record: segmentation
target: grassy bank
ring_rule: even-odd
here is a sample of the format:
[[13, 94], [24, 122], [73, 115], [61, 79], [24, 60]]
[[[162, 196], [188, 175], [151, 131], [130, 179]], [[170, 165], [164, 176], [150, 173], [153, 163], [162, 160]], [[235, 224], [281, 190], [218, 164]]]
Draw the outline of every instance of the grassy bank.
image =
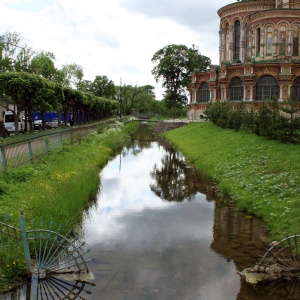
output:
[[[37, 228], [43, 220], [45, 229], [49, 229], [50, 220], [54, 222], [53, 230], [57, 229], [60, 224], [64, 225], [62, 230], [63, 234], [79, 225], [82, 218], [82, 211], [92, 203], [98, 191], [100, 178], [99, 171], [107, 162], [125, 143], [130, 133], [138, 124], [130, 123], [125, 126], [121, 125], [109, 129], [100, 127], [92, 134], [87, 137], [79, 144], [62, 148], [52, 152], [41, 161], [15, 169], [11, 169], [0, 175], [0, 208], [1, 216], [6, 212], [9, 216], [9, 224], [19, 224], [20, 209], [24, 212], [27, 220], [27, 227], [31, 226], [30, 220], [34, 219]], [[2, 255], [0, 267], [0, 289], [4, 287], [7, 283], [18, 279], [25, 265], [23, 260], [16, 257], [17, 254], [8, 251], [8, 257]], [[0, 246], [2, 250], [3, 242]]]
[[163, 134], [174, 146], [180, 150], [194, 166], [217, 181], [221, 193], [231, 196], [239, 208], [260, 217], [266, 222], [272, 237], [278, 239], [290, 234], [300, 233], [300, 151], [300, 146], [284, 144], [243, 132], [237, 132], [227, 129], [222, 129], [210, 123], [192, 123], [187, 126]]

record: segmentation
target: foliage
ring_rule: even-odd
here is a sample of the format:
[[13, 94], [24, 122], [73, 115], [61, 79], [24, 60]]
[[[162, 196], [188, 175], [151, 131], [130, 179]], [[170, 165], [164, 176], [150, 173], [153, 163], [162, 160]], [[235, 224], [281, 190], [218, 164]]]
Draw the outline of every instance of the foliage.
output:
[[27, 71], [32, 57], [34, 55], [34, 51], [29, 47], [25, 44], [22, 43], [22, 36], [15, 32], [9, 33], [11, 32], [7, 32], [0, 36], [0, 72], [16, 72]]
[[289, 122], [285, 122], [285, 126], [283, 126], [285, 129], [287, 133], [287, 141], [290, 142], [294, 142], [298, 140], [299, 140], [300, 136], [299, 137], [300, 124], [300, 120], [299, 115], [297, 116], [300, 110], [299, 104], [299, 100], [298, 99], [294, 99], [294, 97], [293, 96], [288, 98], [288, 99], [284, 101], [284, 105], [280, 107], [280, 110], [285, 113], [288, 117]]
[[[93, 114], [90, 118], [90, 120], [98, 120], [99, 118], [111, 116], [116, 109], [117, 105], [116, 101], [102, 98], [70, 88], [63, 88], [58, 84], [37, 75], [24, 72], [5, 72], [0, 74], [0, 93], [9, 97], [11, 104], [15, 104], [14, 109], [15, 116], [17, 116], [22, 110], [28, 113], [28, 119], [33, 129], [31, 117], [33, 111], [40, 111], [42, 115], [47, 111], [51, 110], [59, 112], [63, 111], [66, 115], [68, 113], [66, 112], [81, 111], [81, 120], [85, 120], [87, 117], [87, 112], [93, 112]], [[19, 118], [15, 117], [15, 121], [17, 122]], [[16, 123], [16, 128], [18, 128]]]
[[179, 103], [173, 104], [166, 100], [162, 100], [159, 104], [159, 115], [161, 115], [168, 118], [173, 118], [186, 117], [187, 113], [187, 107], [184, 106]]
[[[58, 103], [62, 101], [62, 90], [51, 82], [41, 77], [36, 75], [23, 72], [7, 72], [3, 73], [0, 73], [0, 92], [12, 98], [11, 103], [16, 105], [14, 106], [15, 122], [16, 122], [15, 127], [18, 128], [17, 124], [18, 120], [18, 115], [20, 111], [24, 111], [28, 112], [29, 122], [32, 123], [31, 116], [33, 111], [45, 111], [51, 107], [55, 109], [59, 108]], [[48, 104], [49, 102], [53, 105]], [[33, 128], [32, 124], [30, 127]]]
[[25, 270], [24, 266], [25, 264], [24, 260], [23, 260], [19, 258], [6, 257], [2, 257], [1, 260], [2, 267], [0, 267], [0, 290], [2, 290], [8, 283], [13, 286], [22, 283], [23, 279], [25, 278], [24, 274]]
[[[233, 129], [237, 131], [241, 129], [268, 138], [290, 143], [300, 143], [300, 119], [297, 113], [299, 110], [299, 101], [296, 102], [291, 99], [289, 99], [280, 105], [277, 98], [275, 98], [270, 101], [260, 103], [259, 109], [255, 109], [253, 106], [248, 107], [242, 102], [239, 104], [234, 104], [227, 102], [218, 102], [209, 104], [205, 112], [213, 123], [220, 127]], [[285, 114], [280, 113], [280, 111], [284, 112]]]
[[49, 52], [44, 52], [42, 51], [33, 57], [29, 66], [28, 71], [34, 74], [39, 75], [49, 80], [54, 81], [57, 75], [57, 69], [56, 69], [54, 64], [55, 58], [54, 54]]
[[116, 99], [116, 95], [117, 93], [115, 85], [112, 80], [109, 80], [107, 76], [96, 76], [94, 80], [91, 84], [90, 90], [91, 88], [91, 93], [99, 97], [102, 97], [108, 99]]
[[146, 112], [150, 112], [146, 109], [150, 107], [149, 103], [153, 100], [154, 100], [152, 95], [151, 94], [151, 89], [149, 93], [149, 86], [143, 87], [127, 85], [122, 85], [122, 86], [118, 88], [119, 99], [120, 103], [120, 109], [122, 114], [126, 116], [131, 114], [133, 111]]
[[153, 56], [151, 60], [156, 66], [151, 70], [157, 82], [162, 79], [162, 86], [166, 88], [165, 99], [174, 103], [178, 102], [186, 105], [187, 99], [186, 92], [191, 79], [191, 74], [194, 70], [196, 68], [203, 72], [209, 66], [211, 62], [209, 58], [200, 54], [195, 46], [189, 48], [184, 45], [171, 44], [157, 51]]
[[83, 68], [77, 64], [73, 63], [74, 64], [69, 64], [63, 65], [62, 69], [61, 69], [57, 78], [57, 82], [63, 86], [64, 87], [71, 87], [77, 89], [79, 88], [81, 80], [83, 79]]
[[197, 168], [217, 181], [221, 192], [233, 198], [239, 208], [264, 219], [268, 226], [274, 239], [283, 238], [287, 234], [300, 232], [299, 217], [300, 213], [299, 200], [300, 161], [298, 145], [284, 144], [253, 135], [243, 131], [235, 132], [231, 130], [220, 128], [211, 123], [192, 123], [186, 126], [162, 134], [172, 142]]
[[[29, 118], [30, 127], [33, 131], [31, 113], [37, 111], [41, 113], [43, 126], [45, 128], [44, 114], [48, 111], [56, 111], [59, 119], [62, 111], [66, 118], [68, 113], [76, 114], [76, 117], [82, 121], [99, 120], [97, 119], [115, 114], [123, 114], [128, 115], [133, 110], [148, 112], [155, 110], [158, 106], [155, 100], [154, 87], [147, 85], [140, 87], [127, 85], [129, 86], [116, 87], [112, 80], [108, 79], [105, 75], [95, 77], [93, 81], [83, 79], [83, 68], [75, 63], [63, 65], [61, 69], [55, 68], [55, 56], [53, 53], [46, 51], [35, 52], [25, 44], [22, 43], [22, 38], [20, 34], [8, 32], [0, 36], [0, 73], [13, 73], [5, 75], [9, 82], [6, 85], [2, 80], [2, 86], [0, 86], [0, 104], [7, 109], [8, 105], [15, 105], [13, 110], [16, 117], [20, 111], [25, 111], [25, 116]], [[29, 83], [25, 75], [21, 75], [22, 71], [36, 76], [31, 78]], [[56, 84], [52, 85], [40, 80], [40, 78], [48, 80]], [[37, 86], [32, 85], [34, 80]], [[19, 118], [15, 117], [16, 123]], [[11, 81], [14, 76], [14, 82]]]

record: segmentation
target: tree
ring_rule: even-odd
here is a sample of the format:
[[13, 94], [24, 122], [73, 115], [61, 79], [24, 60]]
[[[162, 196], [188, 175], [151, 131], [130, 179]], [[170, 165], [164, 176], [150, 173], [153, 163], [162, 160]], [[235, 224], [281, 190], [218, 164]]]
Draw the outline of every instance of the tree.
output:
[[116, 89], [115, 85], [112, 80], [109, 80], [107, 76], [96, 76], [95, 79], [92, 84], [92, 90], [91, 90], [94, 95], [108, 99], [116, 99]]
[[285, 126], [284, 126], [287, 132], [285, 134], [287, 142], [293, 143], [297, 141], [299, 141], [299, 133], [298, 133], [300, 129], [300, 118], [298, 117], [300, 109], [299, 107], [300, 103], [298, 99], [292, 95], [291, 97], [288, 97], [288, 99], [284, 101], [284, 105], [280, 107], [280, 110], [285, 113], [288, 117], [289, 118], [286, 118]]
[[39, 76], [25, 72], [4, 72], [0, 74], [0, 93], [5, 95], [10, 98], [10, 103], [14, 105], [13, 109], [15, 121], [16, 134], [18, 134], [18, 116], [21, 111], [25, 111], [25, 116], [28, 120], [32, 129], [32, 118], [31, 120], [32, 113], [35, 108], [40, 105], [47, 108], [46, 104], [41, 102], [46, 100], [53, 102], [58, 97], [54, 95], [58, 94], [53, 83]]
[[28, 70], [28, 66], [33, 55], [34, 55], [34, 51], [29, 47], [25, 44], [26, 45], [21, 45], [22, 39], [21, 35], [15, 32], [12, 33], [8, 32], [0, 36], [0, 72], [19, 72]]
[[57, 73], [57, 69], [56, 69], [54, 64], [55, 58], [54, 54], [50, 52], [43, 52], [43, 51], [34, 56], [29, 66], [29, 72], [33, 73], [37, 75], [41, 75], [43, 77], [52, 81], [54, 81], [56, 77]]
[[64, 87], [72, 87], [78, 89], [83, 78], [83, 68], [77, 64], [73, 63], [74, 64], [63, 65], [62, 69], [58, 72], [57, 81]]
[[92, 82], [89, 80], [82, 80], [79, 84], [78, 89], [81, 91], [88, 93], [93, 93]]
[[134, 109], [137, 103], [141, 98], [144, 92], [143, 88], [136, 86], [126, 85], [124, 85], [120, 87], [120, 92], [119, 90], [121, 102], [120, 103], [120, 109], [123, 114], [128, 115], [131, 113], [132, 109]]
[[210, 65], [211, 61], [208, 57], [201, 55], [196, 47], [189, 48], [184, 45], [177, 45], [174, 44], [166, 46], [155, 53], [151, 60], [156, 66], [152, 69], [152, 73], [155, 77], [156, 81], [162, 80], [162, 86], [167, 89], [164, 95], [166, 100], [170, 101], [172, 103], [178, 103], [186, 104], [187, 100], [187, 89], [191, 80], [191, 74], [194, 70], [196, 68], [202, 71], [206, 70], [209, 65]]

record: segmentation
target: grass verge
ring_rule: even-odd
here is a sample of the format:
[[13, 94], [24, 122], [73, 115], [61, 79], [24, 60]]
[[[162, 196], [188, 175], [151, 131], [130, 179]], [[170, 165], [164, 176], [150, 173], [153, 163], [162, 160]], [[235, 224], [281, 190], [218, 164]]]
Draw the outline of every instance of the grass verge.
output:
[[270, 231], [272, 238], [279, 239], [291, 234], [300, 234], [300, 145], [284, 144], [244, 132], [236, 132], [218, 127], [210, 123], [190, 123], [189, 125], [161, 134], [166, 138], [178, 149], [182, 152], [195, 167], [208, 175], [218, 182], [220, 192], [231, 197], [235, 202], [238, 208], [261, 218], [265, 221]]
[[[0, 174], [0, 213], [9, 215], [9, 224], [19, 224], [20, 209], [24, 212], [27, 220], [27, 229], [31, 226], [30, 220], [34, 219], [37, 229], [42, 221], [47, 230], [52, 220], [54, 224], [53, 231], [57, 229], [59, 225], [63, 223], [62, 235], [81, 224], [82, 216], [82, 211], [91, 204], [91, 199], [95, 199], [100, 184], [99, 171], [117, 151], [122, 148], [128, 138], [130, 132], [139, 124], [131, 123], [124, 126], [120, 123], [117, 127], [109, 128], [103, 125], [87, 137], [79, 144], [68, 146], [52, 152], [40, 162], [14, 169], [9, 169], [6, 173]], [[0, 289], [6, 289], [10, 283], [15, 284], [20, 278], [19, 274], [24, 274], [25, 263], [17, 253], [8, 251], [12, 244], [8, 244], [1, 238], [5, 236], [0, 234], [1, 240], [0, 250], [4, 251], [0, 259]]]

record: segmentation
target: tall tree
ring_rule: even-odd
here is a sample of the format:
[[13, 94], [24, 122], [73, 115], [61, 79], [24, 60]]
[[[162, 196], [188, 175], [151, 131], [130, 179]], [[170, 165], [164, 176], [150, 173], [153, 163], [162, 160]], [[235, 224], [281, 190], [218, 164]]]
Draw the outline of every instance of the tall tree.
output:
[[112, 80], [109, 80], [107, 76], [96, 76], [95, 79], [92, 84], [92, 92], [94, 95], [108, 99], [116, 99], [116, 89], [115, 85]]
[[33, 57], [29, 66], [29, 72], [33, 73], [37, 75], [41, 75], [43, 77], [52, 81], [54, 81], [57, 73], [57, 69], [56, 69], [54, 64], [55, 60], [55, 58], [54, 54], [50, 52], [46, 52], [42, 51]]
[[203, 72], [211, 64], [211, 60], [208, 57], [201, 55], [194, 44], [191, 49], [184, 45], [171, 44], [157, 51], [153, 56], [151, 60], [156, 66], [151, 70], [157, 82], [162, 79], [162, 85], [166, 90], [164, 95], [166, 99], [172, 103], [178, 103], [186, 104], [187, 100], [187, 89], [191, 79], [191, 74], [196, 68]]
[[18, 72], [23, 71], [27, 71], [31, 59], [34, 54], [33, 50], [25, 44], [22, 44], [22, 39], [21, 35], [15, 32], [11, 33], [7, 32], [0, 36], [0, 72], [7, 72], [7, 71], [11, 72], [15, 71]]
[[136, 109], [138, 103], [144, 96], [146, 94], [143, 87], [134, 86], [128, 85], [124, 85], [120, 87], [119, 86], [120, 102], [120, 107], [121, 113], [125, 115], [129, 115], [133, 109]]
[[57, 81], [64, 87], [72, 87], [76, 89], [78, 89], [83, 78], [83, 69], [84, 68], [74, 63], [72, 64], [63, 65], [62, 69], [61, 69], [57, 78]]
[[92, 82], [93, 81], [87, 80], [82, 80], [79, 84], [79, 85], [78, 89], [83, 92], [89, 93], [93, 93]]

